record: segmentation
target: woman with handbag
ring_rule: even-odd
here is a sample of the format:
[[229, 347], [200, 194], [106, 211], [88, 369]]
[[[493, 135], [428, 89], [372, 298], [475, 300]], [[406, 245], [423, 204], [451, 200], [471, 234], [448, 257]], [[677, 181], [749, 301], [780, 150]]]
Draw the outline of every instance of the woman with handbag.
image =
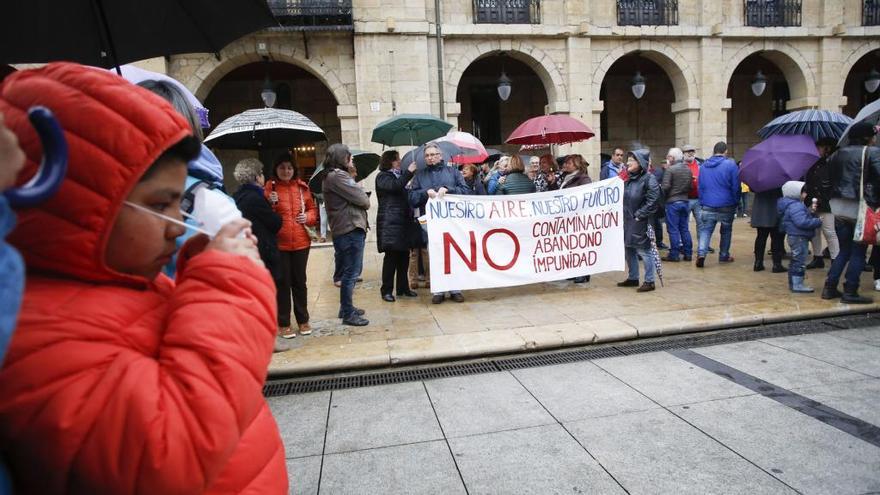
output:
[[[875, 131], [873, 125], [865, 122], [859, 122], [850, 127], [849, 136], [850, 144], [839, 149], [829, 160], [833, 186], [831, 194], [830, 206], [835, 218], [835, 228], [839, 242], [840, 252], [831, 264], [821, 297], [826, 300], [841, 297], [842, 302], [850, 304], [870, 304], [873, 299], [858, 295], [859, 281], [864, 265], [868, 245], [857, 228], [857, 223], [861, 224], [859, 216], [865, 217], [868, 208], [874, 212], [880, 207], [880, 149], [875, 146]], [[843, 294], [836, 289], [842, 274], [844, 277]], [[858, 233], [860, 239], [854, 239]], [[875, 238], [870, 242], [876, 244]]]

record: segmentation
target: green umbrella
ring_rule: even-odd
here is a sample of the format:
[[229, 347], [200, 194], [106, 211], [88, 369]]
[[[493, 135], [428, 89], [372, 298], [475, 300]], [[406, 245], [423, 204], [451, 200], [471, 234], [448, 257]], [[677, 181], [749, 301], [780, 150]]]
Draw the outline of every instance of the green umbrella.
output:
[[388, 146], [395, 146], [406, 145], [417, 146], [428, 142], [433, 139], [444, 136], [452, 128], [452, 124], [428, 114], [402, 114], [391, 118], [380, 123], [373, 130], [371, 141]]
[[[365, 178], [375, 170], [377, 169], [381, 157], [378, 154], [361, 150], [351, 149], [353, 162], [357, 171], [357, 176], [356, 181], [359, 182]], [[322, 185], [324, 174], [323, 162], [317, 166], [317, 167], [308, 183], [311, 191], [315, 194], [322, 194]]]

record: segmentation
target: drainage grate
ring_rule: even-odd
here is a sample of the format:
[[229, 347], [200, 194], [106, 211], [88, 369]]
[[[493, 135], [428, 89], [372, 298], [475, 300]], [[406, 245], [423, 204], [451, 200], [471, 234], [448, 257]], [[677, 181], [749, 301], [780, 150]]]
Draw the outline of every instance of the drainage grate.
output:
[[623, 355], [620, 351], [612, 347], [605, 347], [594, 349], [585, 349], [573, 351], [558, 352], [539, 354], [507, 359], [497, 359], [493, 360], [499, 370], [511, 370], [567, 363], [611, 357], [617, 357]]
[[264, 396], [268, 397], [419, 381], [432, 379], [455, 377], [568, 363], [643, 353], [702, 347], [779, 337], [829, 332], [846, 329], [880, 326], [880, 312], [868, 314], [779, 323], [760, 326], [715, 331], [699, 334], [686, 334], [637, 340], [609, 346], [539, 352], [521, 356], [489, 358], [470, 362], [445, 364], [389, 371], [325, 377], [306, 378], [268, 382], [263, 389]]

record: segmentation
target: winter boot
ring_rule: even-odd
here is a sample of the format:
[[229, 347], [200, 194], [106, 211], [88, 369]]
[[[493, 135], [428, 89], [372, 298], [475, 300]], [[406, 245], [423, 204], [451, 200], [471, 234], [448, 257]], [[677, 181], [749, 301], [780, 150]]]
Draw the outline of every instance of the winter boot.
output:
[[807, 269], [824, 268], [825, 266], [823, 258], [819, 256], [814, 256], [812, 260], [809, 264], [807, 264], [805, 268]]
[[774, 262], [771, 270], [773, 274], [774, 273], [778, 273], [787, 272], [788, 270], [789, 269], [780, 262]]
[[814, 292], [814, 289], [810, 287], [804, 285], [804, 276], [789, 276], [791, 285], [790, 290], [795, 293], [810, 293]]
[[837, 290], [836, 286], [831, 286], [826, 283], [821, 294], [821, 298], [827, 300], [839, 298], [842, 296], [841, 292]]
[[848, 284], [844, 284], [844, 290], [843, 295], [841, 299], [842, 302], [850, 304], [869, 304], [873, 302], [872, 298], [860, 296], [857, 291], [859, 286], [849, 286]]

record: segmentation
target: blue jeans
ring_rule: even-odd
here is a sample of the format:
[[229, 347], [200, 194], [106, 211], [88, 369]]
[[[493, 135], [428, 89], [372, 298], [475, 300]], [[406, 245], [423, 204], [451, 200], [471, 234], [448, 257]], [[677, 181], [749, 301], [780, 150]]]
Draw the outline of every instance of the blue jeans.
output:
[[650, 249], [632, 248], [626, 246], [625, 251], [628, 269], [628, 280], [639, 280], [639, 263], [638, 256], [641, 256], [645, 267], [645, 282], [653, 283], [655, 278], [655, 268], [652, 254]]
[[340, 236], [334, 236], [333, 241], [336, 259], [340, 262], [341, 272], [340, 303], [340, 312], [344, 319], [354, 316], [353, 291], [358, 277], [362, 269], [363, 257], [365, 242], [365, 232], [360, 229], [356, 229]]
[[834, 259], [828, 272], [825, 285], [837, 288], [841, 275], [845, 273], [844, 290], [857, 291], [861, 274], [864, 267], [867, 245], [854, 242], [853, 239], [855, 227], [855, 222], [835, 218], [835, 229], [838, 239], [840, 250], [838, 256]]
[[810, 238], [799, 236], [788, 235], [787, 240], [791, 252], [791, 256], [788, 273], [791, 276], [803, 277], [805, 274], [805, 262], [807, 255]]
[[701, 206], [698, 199], [688, 199], [688, 207], [690, 212], [693, 213], [696, 229], [696, 238], [699, 239], [699, 234], [702, 222], [701, 219]]
[[681, 251], [685, 257], [691, 257], [693, 247], [692, 238], [690, 233], [688, 224], [689, 214], [689, 205], [688, 201], [678, 201], [666, 204], [666, 222], [669, 235], [670, 245], [669, 258], [678, 259], [680, 245]]
[[717, 223], [721, 224], [720, 231], [721, 237], [719, 255], [719, 260], [727, 260], [730, 256], [729, 252], [732, 238], [732, 228], [736, 206], [718, 208], [702, 206], [701, 216], [701, 224], [699, 232], [698, 257], [705, 257], [708, 251], [710, 240]]

